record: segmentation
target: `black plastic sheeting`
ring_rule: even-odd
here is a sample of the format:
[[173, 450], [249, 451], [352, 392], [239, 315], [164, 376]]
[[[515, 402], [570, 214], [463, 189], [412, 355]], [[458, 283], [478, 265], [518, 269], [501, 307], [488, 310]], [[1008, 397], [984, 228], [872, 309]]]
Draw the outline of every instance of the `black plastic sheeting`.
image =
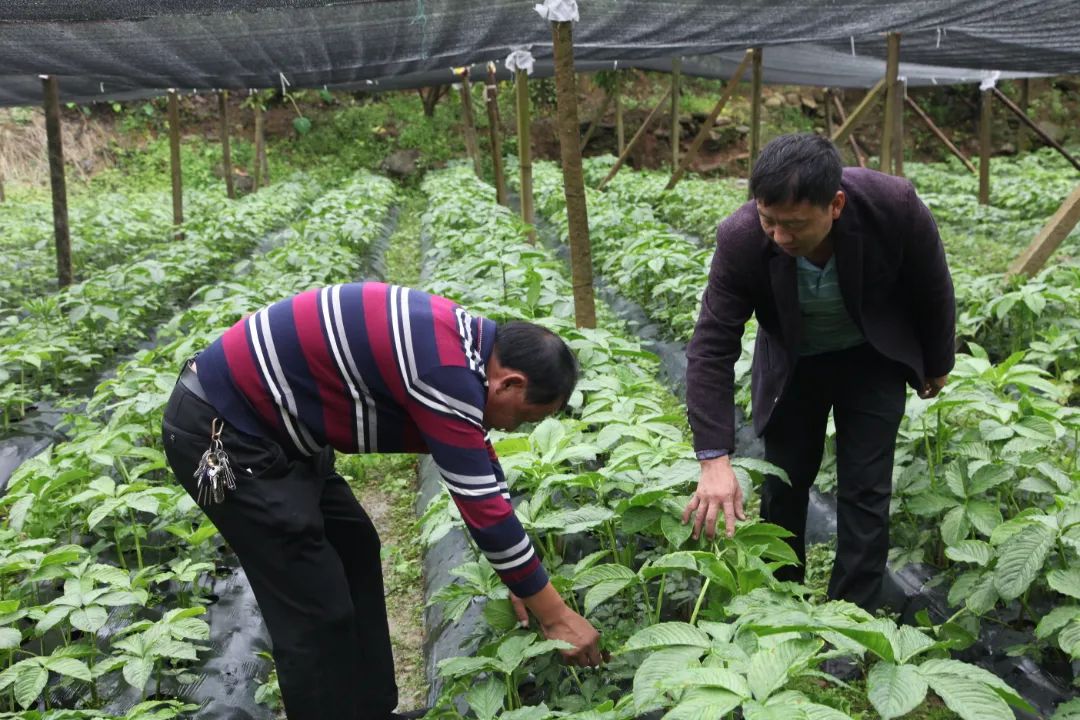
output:
[[[528, 44], [539, 61], [552, 58], [550, 25], [533, 10], [533, 0], [493, 0], [481, 6], [452, 0], [342, 0], [332, 3], [309, 0], [195, 0], [140, 2], [133, 0], [53, 0], [8, 0], [0, 12], [0, 105], [37, 104], [41, 97], [39, 73], [56, 74], [67, 99], [136, 97], [140, 91], [238, 89], [290, 86], [298, 88], [359, 83], [480, 62], [504, 60], [511, 46]], [[882, 32], [901, 31], [903, 59], [913, 63], [1033, 73], [1067, 73], [1080, 71], [1080, 17], [1075, 0], [973, 0], [961, 4], [948, 0], [779, 0], [767, 4], [702, 0], [600, 0], [582, 4], [582, 18], [573, 28], [577, 61], [640, 61], [806, 43], [830, 44], [841, 56], [853, 41], [860, 54], [884, 58]], [[837, 74], [823, 65], [822, 74]]]

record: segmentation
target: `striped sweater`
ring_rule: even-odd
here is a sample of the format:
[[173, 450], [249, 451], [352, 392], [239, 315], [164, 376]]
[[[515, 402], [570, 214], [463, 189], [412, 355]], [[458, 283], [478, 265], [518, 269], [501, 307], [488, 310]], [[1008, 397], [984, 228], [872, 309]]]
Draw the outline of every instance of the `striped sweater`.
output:
[[310, 456], [326, 445], [345, 453], [430, 453], [472, 537], [512, 592], [523, 598], [545, 587], [548, 578], [529, 539], [513, 511], [504, 476], [483, 424], [487, 387], [486, 368], [495, 340], [495, 323], [473, 315], [449, 300], [412, 289], [367, 281], [312, 290], [274, 304], [242, 319], [198, 356], [198, 377], [217, 411], [235, 427], [249, 434], [272, 437], [294, 456]]

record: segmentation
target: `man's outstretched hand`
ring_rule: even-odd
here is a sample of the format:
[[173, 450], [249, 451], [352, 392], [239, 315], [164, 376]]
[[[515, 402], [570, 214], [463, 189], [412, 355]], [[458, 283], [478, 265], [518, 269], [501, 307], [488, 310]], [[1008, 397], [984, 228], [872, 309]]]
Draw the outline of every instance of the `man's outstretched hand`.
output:
[[736, 520], [746, 520], [743, 505], [743, 493], [731, 466], [729, 455], [717, 458], [701, 461], [701, 473], [697, 489], [685, 508], [682, 517], [682, 524], [689, 523], [692, 513], [694, 517], [693, 539], [698, 539], [704, 526], [706, 536], [711, 539], [715, 536], [717, 520], [722, 511], [727, 536], [731, 538], [734, 534]]

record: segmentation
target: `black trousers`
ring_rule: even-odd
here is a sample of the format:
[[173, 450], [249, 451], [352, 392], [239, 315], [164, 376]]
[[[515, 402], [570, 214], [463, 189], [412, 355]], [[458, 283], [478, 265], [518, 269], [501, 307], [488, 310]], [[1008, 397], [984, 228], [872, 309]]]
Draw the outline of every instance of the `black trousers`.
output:
[[789, 541], [803, 565], [784, 568], [776, 573], [778, 579], [802, 582], [805, 576], [805, 535], [809, 494], [821, 464], [829, 410], [834, 410], [838, 482], [837, 499], [837, 551], [829, 585], [829, 598], [846, 600], [873, 611], [878, 603], [889, 549], [889, 514], [896, 435], [904, 412], [906, 391], [903, 367], [883, 356], [866, 343], [850, 349], [799, 358], [792, 380], [764, 431], [766, 459], [784, 469], [790, 478], [790, 487], [774, 476], [767, 477], [762, 490], [761, 518], [781, 526], [795, 534]]
[[[334, 455], [329, 448], [313, 458], [290, 458], [276, 442], [248, 435], [226, 424], [221, 438], [237, 477], [237, 489], [227, 492], [225, 502], [202, 507], [237, 556], [249, 580], [270, 633], [286, 713], [290, 720], [389, 718], [398, 701], [386, 610], [377, 531], [342, 477], [334, 472]], [[197, 498], [193, 474], [206, 447], [215, 410], [179, 383], [170, 397], [164, 417], [163, 436], [166, 456], [177, 478], [193, 498]]]

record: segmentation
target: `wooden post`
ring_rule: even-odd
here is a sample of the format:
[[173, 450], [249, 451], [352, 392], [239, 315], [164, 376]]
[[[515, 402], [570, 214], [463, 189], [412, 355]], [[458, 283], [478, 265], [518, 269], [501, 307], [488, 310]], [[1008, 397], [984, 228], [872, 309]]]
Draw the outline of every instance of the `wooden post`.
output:
[[1074, 167], [1080, 170], [1080, 162], [1059, 143], [1052, 138], [1023, 112], [1021, 108], [1014, 103], [996, 87], [992, 89], [993, 95], [998, 99], [1012, 112], [1018, 116], [1022, 123], [1031, 129], [1046, 143], [1052, 147], [1065, 157]]
[[989, 204], [990, 188], [990, 172], [992, 107], [993, 89], [986, 89], [981, 91], [979, 138], [980, 146], [979, 187], [978, 200], [980, 204], [985, 205]]
[[526, 70], [517, 70], [515, 74], [516, 87], [517, 121], [517, 139], [519, 158], [521, 215], [524, 222], [530, 226], [529, 235], [529, 242], [535, 244], [536, 240], [533, 191], [531, 137], [530, 106], [527, 83], [528, 77]]
[[577, 327], [595, 328], [596, 322], [592, 263], [586, 199], [579, 142], [579, 123], [573, 54], [572, 22], [552, 22], [552, 28], [561, 158], [563, 167], [565, 200], [567, 210], [575, 320]]
[[174, 238], [178, 240], [183, 240], [183, 234], [180, 229], [183, 223], [182, 168], [181, 170], [178, 95], [176, 89], [170, 89], [167, 96], [168, 100], [168, 114], [170, 145], [170, 160], [172, 187]]
[[261, 97], [256, 96], [256, 102], [254, 106], [254, 119], [255, 123], [254, 136], [254, 167], [253, 188], [256, 192], [261, 186], [262, 178], [262, 154], [263, 132], [263, 112], [261, 104]]
[[671, 92], [671, 123], [670, 138], [672, 150], [672, 172], [678, 167], [679, 163], [681, 132], [680, 115], [679, 109], [681, 93], [681, 71], [682, 63], [681, 58], [673, 58], [672, 63]]
[[952, 154], [956, 157], [974, 174], [978, 174], [978, 170], [975, 166], [963, 153], [946, 135], [921, 108], [913, 98], [906, 96], [905, 101], [907, 105], [916, 115], [946, 147]]
[[71, 285], [73, 278], [64, 162], [60, 119], [58, 79], [54, 76], [42, 75], [44, 95], [44, 104], [52, 197], [58, 285], [62, 288]]
[[749, 168], [751, 174], [755, 162], [760, 150], [761, 143], [762, 75], [762, 48], [752, 48], [751, 53], [751, 96], [750, 100], [751, 106]]
[[498, 204], [509, 207], [509, 201], [503, 168], [503, 163], [501, 139], [501, 123], [497, 100], [497, 90], [496, 67], [494, 63], [488, 62], [488, 78], [485, 87], [485, 97], [489, 122], [489, 133], [497, 200]]
[[894, 170], [894, 155], [895, 151], [893, 146], [896, 136], [896, 105], [900, 103], [898, 74], [899, 64], [900, 38], [899, 33], [889, 32], [887, 38], [886, 92], [884, 128], [879, 155], [879, 169], [883, 172], [892, 174]]
[[617, 136], [618, 150], [620, 155], [624, 152], [625, 146], [625, 141], [622, 102], [621, 103], [623, 73], [616, 70], [616, 83], [614, 92], [615, 96], [616, 132]]
[[1009, 274], [1033, 275], [1041, 269], [1051, 255], [1080, 221], [1080, 185], [1078, 185], [1029, 245], [1013, 262], [1009, 268]]
[[856, 126], [865, 119], [869, 109], [885, 87], [887, 79], [883, 78], [871, 88], [861, 102], [857, 105], [855, 109], [835, 132], [832, 137], [834, 143], [839, 144], [846, 141]]
[[607, 94], [602, 104], [592, 118], [584, 136], [583, 137], [580, 144], [580, 151], [583, 152], [589, 141], [605, 115], [613, 100], [614, 96], [614, 92]]
[[[1026, 118], [1028, 112], [1030, 96], [1030, 82], [1029, 78], [1024, 78], [1020, 80], [1020, 96], [1018, 106]], [[1022, 122], [1017, 129], [1016, 142], [1017, 152], [1022, 153], [1027, 152], [1029, 143], [1027, 133], [1024, 125]]]
[[223, 171], [226, 184], [227, 197], [235, 200], [235, 191], [231, 156], [228, 111], [228, 90], [222, 90], [218, 92], [220, 124], [220, 135], [222, 147]]
[[[867, 161], [867, 156], [859, 144], [852, 131], [848, 136], [848, 139], [857, 162], [859, 166], [865, 168]], [[832, 97], [833, 104], [837, 111], [837, 116], [842, 126], [847, 122], [847, 118], [841, 102], [837, 95], [833, 92]], [[835, 133], [829, 136], [833, 137], [835, 143]]]
[[828, 87], [824, 89], [824, 109], [825, 135], [831, 138], [833, 131], [832, 104], [834, 95], [832, 89]]
[[265, 113], [260, 112], [261, 121], [258, 128], [259, 138], [259, 160], [261, 168], [262, 186], [266, 187], [270, 185], [270, 177], [268, 163], [268, 153], [266, 137], [266, 132]]
[[897, 100], [894, 104], [893, 132], [893, 174], [902, 177], [904, 173], [904, 144], [905, 137], [903, 117], [905, 104], [902, 99], [906, 97], [906, 82], [902, 80], [897, 80]]
[[663, 96], [647, 117], [619, 157], [613, 167], [596, 188], [601, 191], [606, 185], [617, 173], [638, 143], [644, 136], [646, 131], [656, 116], [661, 110], [667, 101], [671, 91], [670, 86]]
[[471, 88], [469, 76], [469, 67], [461, 68], [460, 75], [461, 81], [459, 87], [460, 97], [462, 105], [462, 118], [463, 122], [466, 148], [468, 154], [473, 162], [475, 174], [479, 177], [483, 175], [472, 103]]
[[673, 189], [677, 184], [697, 155], [708, 136], [721, 112], [734, 93], [745, 70], [752, 58], [752, 50], [747, 50], [742, 60], [725, 86], [723, 94], [710, 112], [690, 147], [666, 185], [665, 190]]

